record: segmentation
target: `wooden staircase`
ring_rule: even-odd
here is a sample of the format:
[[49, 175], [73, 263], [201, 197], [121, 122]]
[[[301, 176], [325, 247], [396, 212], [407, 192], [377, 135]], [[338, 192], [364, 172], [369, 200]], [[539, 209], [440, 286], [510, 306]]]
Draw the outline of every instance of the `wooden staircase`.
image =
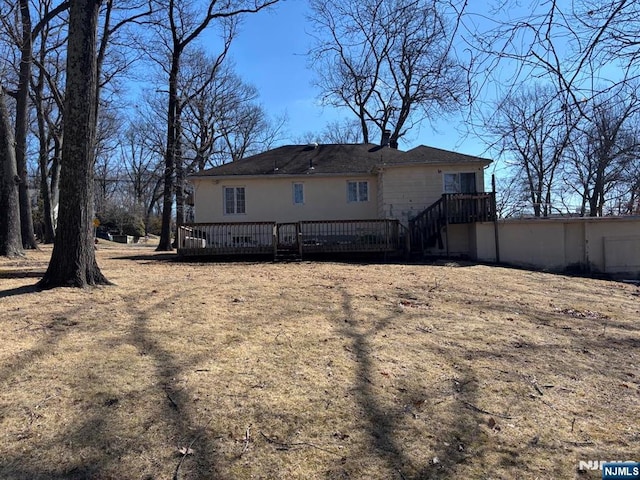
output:
[[425, 252], [425, 248], [437, 246], [441, 251], [444, 247], [442, 232], [449, 224], [465, 224], [479, 222], [494, 221], [496, 216], [495, 191], [490, 193], [468, 194], [445, 194], [439, 199], [420, 213], [409, 222], [409, 230], [411, 251]]
[[279, 246], [276, 250], [274, 258], [274, 261], [279, 262], [294, 262], [302, 260], [298, 247], [285, 247]]

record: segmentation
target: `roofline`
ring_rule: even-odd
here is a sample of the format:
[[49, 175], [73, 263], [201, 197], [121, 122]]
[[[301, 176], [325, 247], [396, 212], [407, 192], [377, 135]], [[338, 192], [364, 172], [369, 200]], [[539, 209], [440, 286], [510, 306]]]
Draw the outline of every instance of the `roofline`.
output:
[[255, 175], [257, 174], [246, 175], [244, 174], [220, 175], [188, 175], [186, 180], [201, 180], [208, 179], [225, 180], [242, 178], [243, 179], [254, 179], [277, 178], [312, 178], [335, 177], [346, 177], [369, 176], [376, 176], [374, 170], [369, 172], [355, 172], [333, 173], [317, 173], [295, 174], [285, 174], [271, 173]]
[[386, 168], [403, 167], [419, 166], [423, 167], [428, 166], [440, 166], [444, 165], [451, 166], [461, 166], [473, 164], [481, 164], [485, 166], [489, 165], [494, 162], [492, 160], [484, 159], [478, 157], [477, 160], [472, 160], [461, 162], [457, 162], [437, 161], [425, 163], [423, 162], [409, 162], [386, 164], [388, 163], [383, 163], [375, 165], [374, 169]]
[[376, 164], [370, 172], [353, 172], [321, 173], [311, 172], [294, 174], [275, 173], [271, 172], [262, 174], [238, 174], [216, 175], [211, 174], [207, 175], [197, 174], [187, 175], [188, 180], [195, 179], [232, 179], [236, 178], [251, 179], [278, 178], [308, 178], [312, 176], [317, 178], [324, 177], [366, 176], [375, 175], [380, 169], [384, 169], [400, 167], [413, 167], [418, 166], [422, 167], [429, 166], [466, 166], [474, 164], [480, 164], [486, 167], [494, 161], [477, 157], [477, 160], [461, 162], [451, 162], [441, 161], [425, 163], [421, 162], [387, 163]]

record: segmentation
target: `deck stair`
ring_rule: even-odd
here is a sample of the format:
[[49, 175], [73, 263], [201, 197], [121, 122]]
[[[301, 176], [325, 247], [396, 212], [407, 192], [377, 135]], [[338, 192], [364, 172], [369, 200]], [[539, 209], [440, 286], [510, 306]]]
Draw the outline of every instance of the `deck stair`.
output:
[[301, 229], [300, 222], [296, 222], [294, 223], [284, 223], [276, 224], [274, 228], [274, 240], [275, 246], [274, 261], [297, 261], [301, 260], [300, 240], [301, 236]]
[[302, 258], [300, 254], [298, 246], [278, 246], [274, 257], [274, 261], [279, 262], [291, 262], [300, 261]]
[[477, 222], [493, 221], [496, 217], [495, 193], [467, 194], [444, 194], [438, 200], [414, 217], [409, 223], [409, 227], [411, 243], [411, 250], [424, 252], [426, 248], [433, 247], [437, 244], [439, 249], [444, 249], [442, 233], [449, 224], [465, 224]]

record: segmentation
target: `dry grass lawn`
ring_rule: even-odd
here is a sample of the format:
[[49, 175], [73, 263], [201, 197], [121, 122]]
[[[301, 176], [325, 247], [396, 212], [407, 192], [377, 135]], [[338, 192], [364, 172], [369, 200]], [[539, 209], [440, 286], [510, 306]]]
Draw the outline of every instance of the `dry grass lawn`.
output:
[[600, 478], [599, 472], [578, 472], [579, 460], [640, 460], [640, 289], [632, 284], [470, 264], [407, 265], [367, 263], [177, 262], [174, 255], [158, 254], [149, 246], [119, 246], [103, 241], [96, 252], [102, 271], [116, 286], [36, 292], [33, 286], [47, 268], [50, 246], [19, 260], [0, 259], [0, 479], [545, 479]]

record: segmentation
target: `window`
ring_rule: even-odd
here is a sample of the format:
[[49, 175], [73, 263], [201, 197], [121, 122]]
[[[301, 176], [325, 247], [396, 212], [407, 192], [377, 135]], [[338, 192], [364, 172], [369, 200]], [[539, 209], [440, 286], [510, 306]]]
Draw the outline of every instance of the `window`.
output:
[[474, 172], [468, 173], [463, 172], [459, 173], [444, 173], [444, 193], [465, 193], [469, 194], [476, 193], [476, 178]]
[[347, 202], [368, 202], [368, 181], [347, 181]]
[[300, 205], [304, 204], [304, 184], [302, 183], [293, 183], [293, 203], [296, 205]]
[[246, 213], [245, 188], [243, 187], [224, 187], [224, 213], [227, 215], [238, 214], [242, 214]]

